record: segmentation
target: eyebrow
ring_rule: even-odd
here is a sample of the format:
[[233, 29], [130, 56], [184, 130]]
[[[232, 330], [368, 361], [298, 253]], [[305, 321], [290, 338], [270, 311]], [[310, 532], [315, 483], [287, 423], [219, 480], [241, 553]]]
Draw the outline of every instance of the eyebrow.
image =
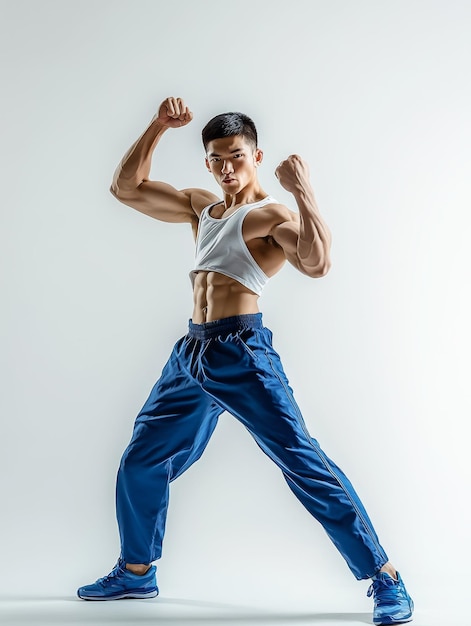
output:
[[[230, 151], [230, 154], [238, 153], [243, 151], [245, 149], [241, 148], [237, 148], [235, 149]], [[215, 152], [212, 152], [207, 155], [210, 157], [214, 157], [221, 156], [220, 154]]]

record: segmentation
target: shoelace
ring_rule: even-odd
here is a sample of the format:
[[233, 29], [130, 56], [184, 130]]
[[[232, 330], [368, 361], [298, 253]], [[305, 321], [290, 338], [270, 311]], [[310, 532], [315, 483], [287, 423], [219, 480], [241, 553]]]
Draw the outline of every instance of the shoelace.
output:
[[389, 581], [379, 580], [373, 581], [368, 590], [367, 595], [369, 597], [375, 593], [375, 600], [378, 606], [382, 606], [396, 604], [401, 593], [401, 587], [398, 581], [391, 580]]
[[125, 564], [123, 560], [119, 559], [110, 573], [102, 578], [100, 580], [101, 583], [105, 583], [109, 581], [111, 578], [115, 578], [121, 574], [125, 573]]

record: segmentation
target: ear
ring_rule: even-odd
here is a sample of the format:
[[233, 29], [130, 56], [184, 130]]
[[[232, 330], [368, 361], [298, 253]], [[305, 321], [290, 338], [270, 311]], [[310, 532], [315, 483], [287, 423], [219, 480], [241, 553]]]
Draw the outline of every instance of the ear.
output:
[[255, 164], [257, 167], [262, 164], [263, 158], [263, 152], [261, 149], [257, 148], [256, 148], [254, 152], [254, 158]]
[[208, 158], [206, 156], [205, 159], [205, 164], [207, 169], [211, 174], [211, 170]]

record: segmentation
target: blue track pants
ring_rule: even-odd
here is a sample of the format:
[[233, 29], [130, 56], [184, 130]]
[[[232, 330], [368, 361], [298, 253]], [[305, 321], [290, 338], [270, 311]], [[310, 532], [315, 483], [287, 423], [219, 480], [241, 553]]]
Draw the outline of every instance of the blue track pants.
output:
[[370, 578], [388, 561], [362, 503], [346, 476], [324, 453], [315, 439], [310, 437], [282, 367], [279, 356], [273, 348], [271, 331], [263, 326], [261, 313], [227, 318], [203, 324], [189, 324], [189, 333], [179, 340], [144, 406], [137, 417], [131, 441], [122, 458], [117, 477], [117, 516], [121, 541], [122, 558], [129, 563], [149, 563], [160, 558], [169, 497], [169, 483], [191, 466], [202, 454], [213, 432], [220, 414], [226, 410], [237, 418], [250, 432], [259, 446], [279, 467], [289, 487], [305, 507], [322, 525], [357, 579]]

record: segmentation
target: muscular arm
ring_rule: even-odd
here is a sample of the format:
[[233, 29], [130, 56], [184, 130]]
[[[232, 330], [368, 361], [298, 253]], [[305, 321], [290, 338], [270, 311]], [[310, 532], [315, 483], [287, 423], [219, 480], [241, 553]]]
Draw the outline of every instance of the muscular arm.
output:
[[176, 128], [184, 126], [192, 120], [193, 116], [191, 112], [180, 98], [168, 98], [161, 105], [158, 113], [152, 120], [149, 126], [127, 152], [116, 169], [110, 191], [121, 202], [156, 219], [169, 222], [188, 222], [195, 225], [202, 208], [217, 198], [210, 192], [200, 189], [191, 188], [182, 190], [178, 190], [167, 183], [149, 180], [153, 151], [163, 135], [170, 128]]
[[274, 227], [271, 234], [276, 242], [282, 247], [289, 262], [302, 272], [311, 277], [317, 277], [324, 276], [331, 267], [330, 257], [331, 237], [330, 232], [318, 209], [309, 177], [309, 171], [306, 163], [298, 155], [292, 155], [277, 168], [276, 173], [282, 186], [293, 194], [299, 210], [299, 215], [291, 214], [290, 218]]

